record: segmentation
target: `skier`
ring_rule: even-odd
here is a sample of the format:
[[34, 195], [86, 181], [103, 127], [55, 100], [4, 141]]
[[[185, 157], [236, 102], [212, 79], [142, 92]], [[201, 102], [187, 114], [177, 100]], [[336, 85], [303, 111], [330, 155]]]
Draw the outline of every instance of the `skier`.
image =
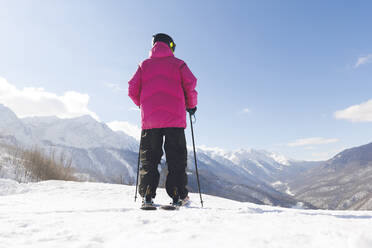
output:
[[187, 163], [187, 152], [185, 135], [184, 130], [186, 127], [186, 111], [194, 115], [197, 109], [197, 92], [195, 89], [197, 80], [188, 67], [185, 62], [175, 57], [174, 53], [176, 46], [173, 40], [169, 35], [163, 33], [159, 33], [153, 36], [152, 43], [153, 46], [150, 52], [150, 57], [142, 62], [129, 83], [128, 95], [141, 110], [142, 128], [140, 146], [140, 163], [141, 161], [139, 192], [143, 199], [142, 206], [152, 206], [153, 202], [153, 198], [155, 198], [160, 176], [158, 170], [158, 165], [163, 154], [163, 136], [165, 139], [164, 145], [168, 170], [168, 174], [166, 180], [166, 189], [167, 193], [173, 200], [173, 205], [181, 206], [188, 200], [187, 179], [186, 169]]

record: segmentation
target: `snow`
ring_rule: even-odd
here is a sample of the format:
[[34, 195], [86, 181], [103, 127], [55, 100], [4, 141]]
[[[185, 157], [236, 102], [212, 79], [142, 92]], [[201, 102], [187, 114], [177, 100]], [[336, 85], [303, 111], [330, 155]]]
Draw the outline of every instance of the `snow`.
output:
[[276, 154], [274, 153], [270, 153], [269, 156], [270, 157], [275, 161], [280, 164], [288, 166], [290, 166], [290, 163], [288, 159], [283, 155]]
[[0, 196], [5, 195], [14, 194], [16, 190], [18, 185], [16, 181], [9, 179], [0, 179]]
[[283, 182], [279, 181], [277, 181], [271, 184], [272, 186], [276, 186], [283, 185]]
[[280, 181], [275, 181], [277, 182], [271, 183], [271, 187], [272, 186], [277, 189], [279, 188], [277, 187], [285, 187], [285, 191], [284, 192], [289, 195], [291, 196], [295, 196], [294, 193], [292, 193], [290, 188], [288, 184], [289, 183], [284, 183]]
[[[143, 211], [139, 209], [140, 201], [134, 202], [134, 187], [99, 183], [48, 181], [37, 183], [19, 184], [11, 180], [0, 179], [0, 248], [17, 247], [57, 248], [62, 247], [77, 248], [152, 247], [250, 247], [265, 248], [269, 247], [298, 248], [316, 247], [361, 248], [372, 248], [372, 238], [370, 234], [372, 227], [372, 211], [336, 211], [288, 209], [237, 202], [203, 194], [205, 207], [201, 209], [198, 194], [190, 194], [192, 201], [190, 207], [175, 211]], [[163, 189], [159, 189], [156, 203], [168, 203], [169, 199]]]
[[278, 170], [282, 170], [284, 166], [290, 166], [290, 160], [285, 157], [285, 156], [274, 153], [268, 152], [264, 150], [244, 149], [240, 149], [233, 151], [223, 151], [222, 149], [218, 150], [210, 150], [218, 155], [222, 156], [236, 164], [241, 165], [245, 163], [245, 161], [249, 161], [257, 165], [258, 168], [265, 169], [265, 166], [262, 164], [263, 162], [269, 165]]
[[223, 164], [229, 164], [235, 167], [239, 167], [245, 170], [252, 175], [256, 174], [252, 170], [257, 172], [257, 168], [259, 169], [258, 171], [263, 172], [270, 176], [277, 171], [283, 170], [284, 167], [290, 167], [291, 165], [290, 160], [285, 157], [285, 156], [274, 153], [268, 152], [264, 150], [244, 149], [240, 149], [232, 151], [228, 151], [217, 147], [208, 147], [204, 145], [198, 146], [198, 154], [200, 160], [200, 154], [205, 154], [211, 158]]
[[289, 195], [294, 196], [295, 196], [294, 193], [291, 192], [290, 188], [286, 183], [287, 188], [285, 192]]

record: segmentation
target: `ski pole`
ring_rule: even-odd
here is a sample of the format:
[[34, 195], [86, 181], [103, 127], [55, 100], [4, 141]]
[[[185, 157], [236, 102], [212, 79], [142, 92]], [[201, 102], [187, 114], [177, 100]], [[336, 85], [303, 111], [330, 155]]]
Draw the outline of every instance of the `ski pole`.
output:
[[138, 158], [137, 171], [136, 184], [135, 197], [134, 201], [135, 199], [135, 203], [137, 198], [138, 184], [139, 173], [140, 161], [140, 156], [141, 146], [142, 136], [142, 132], [141, 134], [139, 147]]
[[190, 122], [191, 126], [192, 138], [193, 145], [194, 157], [196, 172], [198, 188], [201, 204], [202, 208], [203, 207], [203, 203], [200, 187], [199, 175], [198, 172], [197, 161], [195, 147], [194, 134], [193, 129], [192, 116], [190, 112], [189, 114]]

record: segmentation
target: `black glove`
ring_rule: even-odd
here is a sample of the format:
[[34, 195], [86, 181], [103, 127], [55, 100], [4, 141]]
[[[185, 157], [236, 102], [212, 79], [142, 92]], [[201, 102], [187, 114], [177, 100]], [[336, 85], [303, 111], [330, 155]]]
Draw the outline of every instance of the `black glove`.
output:
[[197, 107], [195, 107], [191, 109], [186, 109], [188, 113], [191, 113], [189, 114], [194, 115], [197, 109]]

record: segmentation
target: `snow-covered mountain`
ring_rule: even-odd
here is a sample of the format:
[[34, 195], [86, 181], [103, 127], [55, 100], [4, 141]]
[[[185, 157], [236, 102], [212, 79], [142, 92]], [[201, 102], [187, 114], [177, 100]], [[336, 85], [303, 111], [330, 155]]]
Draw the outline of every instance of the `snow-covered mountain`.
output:
[[123, 183], [130, 184], [134, 182], [135, 178], [135, 167], [139, 143], [134, 138], [122, 132], [115, 132], [108, 127], [105, 123], [101, 123], [89, 116], [83, 116], [70, 119], [60, 119], [56, 117], [41, 117], [25, 118], [21, 120], [32, 130], [32, 135], [37, 137], [42, 142], [44, 146], [52, 147], [58, 151], [67, 153], [73, 158], [73, 162], [78, 171], [91, 180], [97, 181]]
[[372, 210], [372, 143], [344, 150], [326, 162], [321, 163], [317, 166], [301, 174], [289, 181], [294, 194], [300, 199], [310, 202], [319, 208], [330, 209], [335, 209]]
[[222, 164], [229, 165], [234, 168], [238, 168], [247, 174], [251, 175], [252, 178], [257, 178], [266, 183], [272, 186], [277, 190], [291, 194], [287, 181], [299, 174], [304, 172], [319, 164], [319, 162], [315, 162], [299, 161], [287, 158], [285, 156], [263, 150], [247, 149], [241, 149], [234, 151], [227, 151], [217, 148], [212, 148], [202, 147], [198, 149], [199, 154], [204, 154], [216, 161]]
[[38, 137], [39, 140], [50, 142], [55, 145], [87, 149], [100, 147], [122, 149], [136, 151], [138, 147], [137, 141], [133, 138], [121, 132], [114, 132], [105, 124], [97, 121], [87, 114], [86, 116], [69, 119], [62, 119], [55, 117], [41, 117], [23, 118], [22, 120], [31, 130], [33, 135]]
[[31, 139], [31, 131], [29, 127], [23, 123], [23, 121], [18, 118], [14, 112], [13, 112], [8, 108], [1, 104], [0, 105], [0, 141], [5, 141], [3, 142], [9, 143], [16, 144], [17, 140], [21, 142], [28, 143], [32, 142]]
[[[134, 202], [135, 186], [115, 185], [111, 184], [56, 181], [46, 181], [38, 183], [19, 184], [15, 181], [0, 179], [0, 247], [8, 248], [64, 247], [74, 248], [91, 247], [100, 248], [145, 247], [160, 248], [176, 247], [214, 247], [309, 248], [335, 247], [340, 248], [372, 248], [372, 239], [370, 233], [372, 229], [372, 212], [311, 210], [290, 209], [239, 202], [203, 194], [204, 208], [200, 208], [199, 195], [190, 193], [191, 205], [176, 211], [144, 211], [139, 209], [140, 201]], [[168, 204], [169, 200], [164, 190], [160, 189], [155, 200], [156, 204]]]
[[[26, 146], [38, 145], [48, 150], [52, 149], [59, 153], [63, 153], [72, 158], [74, 166], [78, 173], [79, 177], [85, 180], [105, 182], [131, 184], [135, 183], [139, 142], [122, 132], [115, 132], [106, 125], [88, 116], [69, 119], [60, 119], [56, 117], [38, 117], [19, 119], [7, 107], [1, 107], [0, 112], [0, 123], [3, 118], [8, 121], [7, 126], [18, 127], [6, 131], [7, 139], [10, 137]], [[299, 203], [294, 198], [287, 194], [274, 189], [270, 184], [278, 180], [278, 175], [286, 168], [291, 168], [290, 160], [280, 156], [263, 151], [247, 150], [241, 150], [232, 152], [214, 151], [206, 148], [198, 149], [197, 155], [198, 163], [200, 168], [201, 184], [203, 192], [232, 199], [243, 201], [249, 201], [257, 203], [290, 207]], [[197, 186], [192, 152], [190, 152], [188, 162], [189, 186], [192, 191], [197, 191]], [[165, 160], [160, 167], [165, 168]]]
[[237, 165], [250, 174], [267, 182], [270, 183], [274, 182], [279, 179], [277, 177], [278, 172], [282, 171], [286, 169], [291, 166], [292, 161], [284, 157], [284, 156], [262, 150], [246, 149], [240, 149], [236, 151], [225, 151], [221, 149], [213, 149], [203, 148], [198, 150], [206, 154], [212, 158], [222, 163], [231, 162], [236, 165]]
[[135, 179], [135, 165], [137, 160], [138, 146], [138, 141], [122, 132], [115, 132], [109, 128], [106, 124], [98, 122], [89, 116], [85, 116], [69, 119], [62, 119], [55, 117], [37, 117], [20, 119], [8, 108], [0, 104], [0, 135], [2, 143], [21, 146], [26, 148], [36, 146], [43, 148], [47, 151], [53, 150], [58, 153], [63, 153], [72, 158], [74, 166], [82, 179], [96, 181], [132, 184]]
[[[218, 161], [199, 151], [197, 155], [200, 179], [203, 192], [213, 195], [220, 196], [231, 199], [242, 201], [248, 201], [260, 204], [276, 205], [290, 207], [298, 204], [298, 201], [286, 194], [278, 191], [268, 184], [248, 172], [239, 166], [228, 160], [226, 161]], [[189, 186], [193, 192], [197, 192], [195, 171], [193, 161], [193, 154], [189, 153], [188, 167], [189, 179]], [[313, 207], [307, 204], [306, 207]]]

